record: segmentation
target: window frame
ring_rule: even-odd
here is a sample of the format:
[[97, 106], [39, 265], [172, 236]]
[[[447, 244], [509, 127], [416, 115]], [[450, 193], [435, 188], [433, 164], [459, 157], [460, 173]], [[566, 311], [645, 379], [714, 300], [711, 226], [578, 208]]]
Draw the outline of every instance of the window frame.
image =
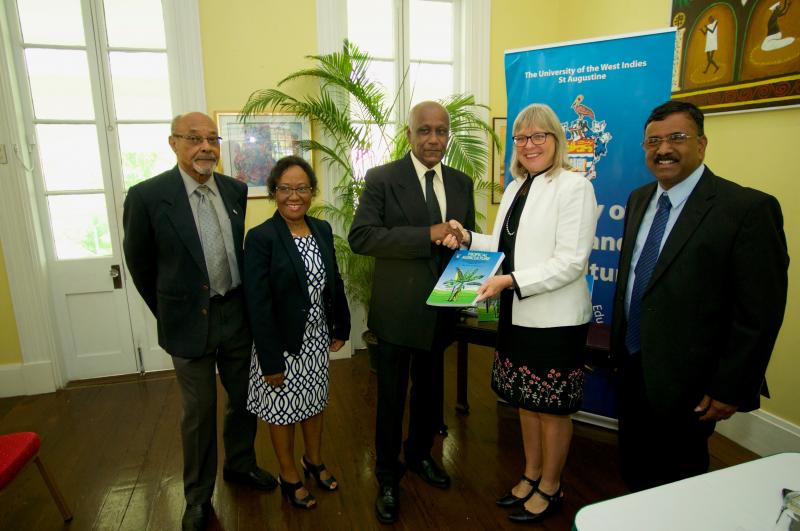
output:
[[[458, 26], [458, 31], [453, 32], [454, 91], [473, 94], [477, 103], [489, 104], [489, 61], [491, 6], [491, 0], [452, 0], [454, 7], [454, 21]], [[318, 54], [324, 54], [340, 51], [343, 41], [347, 36], [347, 0], [317, 0], [316, 5], [317, 20], [326, 20], [328, 24], [317, 24]], [[398, 104], [397, 124], [407, 123], [407, 110], [410, 98], [406, 96], [404, 91], [403, 101]], [[325, 180], [322, 198], [330, 202], [335, 196], [333, 187], [337, 179], [333, 176]], [[484, 120], [488, 121], [489, 111], [481, 108], [476, 111]], [[408, 10], [408, 0], [394, 0], [395, 6], [402, 5]], [[484, 215], [487, 207], [483, 203], [476, 206]], [[396, 27], [395, 36], [403, 33]], [[397, 79], [401, 79], [402, 71], [395, 75]], [[396, 26], [401, 23], [396, 15], [395, 20]], [[409, 53], [406, 45], [404, 56], [408, 57]], [[403, 15], [407, 25], [408, 15]], [[488, 178], [488, 171], [484, 177]]]

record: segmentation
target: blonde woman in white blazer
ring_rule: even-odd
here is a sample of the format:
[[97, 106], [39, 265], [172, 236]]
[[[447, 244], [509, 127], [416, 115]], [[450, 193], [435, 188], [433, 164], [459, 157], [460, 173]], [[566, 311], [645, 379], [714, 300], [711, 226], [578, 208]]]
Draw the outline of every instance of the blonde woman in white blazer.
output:
[[560, 478], [567, 456], [572, 434], [571, 414], [578, 410], [583, 396], [582, 355], [591, 314], [591, 301], [585, 276], [596, 227], [596, 200], [591, 182], [579, 174], [569, 171], [565, 136], [556, 114], [547, 105], [531, 104], [518, 115], [513, 126], [513, 151], [510, 170], [515, 179], [505, 191], [491, 236], [463, 231], [464, 241], [471, 249], [506, 252], [502, 272], [485, 282], [479, 290], [480, 300], [500, 294], [500, 321], [498, 325], [498, 341], [492, 373], [492, 387], [499, 396], [519, 409], [525, 457], [525, 469], [521, 480], [496, 502], [500, 506], [518, 508], [508, 516], [514, 521], [533, 522], [558, 510], [564, 497]]

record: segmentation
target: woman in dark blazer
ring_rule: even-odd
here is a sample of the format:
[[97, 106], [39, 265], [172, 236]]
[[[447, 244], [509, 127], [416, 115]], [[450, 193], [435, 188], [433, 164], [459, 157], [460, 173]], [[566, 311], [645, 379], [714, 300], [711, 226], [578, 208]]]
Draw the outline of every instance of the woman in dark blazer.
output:
[[322, 413], [328, 402], [328, 367], [329, 351], [338, 351], [348, 339], [350, 330], [350, 315], [335, 257], [332, 229], [327, 222], [306, 215], [317, 186], [316, 176], [308, 163], [300, 157], [290, 156], [277, 161], [267, 180], [268, 197], [276, 201], [277, 210], [273, 217], [248, 232], [245, 242], [244, 267], [244, 286], [254, 343], [247, 408], [267, 422], [279, 465], [281, 491], [294, 506], [311, 509], [317, 503], [301, 482], [294, 460], [294, 442], [295, 424], [300, 423], [303, 433], [305, 452], [301, 462], [306, 477], [313, 475], [319, 487], [332, 491], [339, 485], [321, 462]]

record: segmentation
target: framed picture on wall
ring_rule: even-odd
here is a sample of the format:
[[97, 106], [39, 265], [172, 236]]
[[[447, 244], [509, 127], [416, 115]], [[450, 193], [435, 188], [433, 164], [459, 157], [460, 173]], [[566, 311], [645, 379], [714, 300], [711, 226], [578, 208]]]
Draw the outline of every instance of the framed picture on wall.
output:
[[505, 189], [505, 155], [506, 129], [507, 121], [506, 117], [494, 117], [492, 123], [492, 128], [499, 138], [500, 142], [496, 150], [492, 150], [492, 170], [491, 175], [492, 191], [491, 204], [500, 204], [502, 197], [502, 193], [497, 190], [495, 185], [499, 185], [500, 189]]
[[266, 179], [276, 161], [285, 156], [292, 155], [301, 156], [311, 163], [311, 152], [301, 150], [300, 141], [310, 139], [310, 124], [307, 118], [289, 114], [270, 114], [245, 116], [234, 112], [216, 112], [219, 134], [222, 138], [220, 163], [222, 172], [248, 185], [248, 197], [260, 197], [266, 195]]
[[694, 103], [707, 114], [725, 112], [774, 108], [800, 105], [800, 6], [791, 0], [672, 0], [672, 25], [676, 27], [676, 45], [673, 78], [673, 99]]

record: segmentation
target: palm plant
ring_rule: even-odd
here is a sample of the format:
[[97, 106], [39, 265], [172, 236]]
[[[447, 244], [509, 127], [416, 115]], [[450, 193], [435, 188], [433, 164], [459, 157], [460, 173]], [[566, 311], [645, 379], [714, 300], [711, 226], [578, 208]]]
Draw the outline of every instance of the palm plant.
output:
[[[353, 253], [346, 239], [364, 184], [364, 175], [369, 168], [388, 161], [388, 157], [399, 158], [409, 151], [404, 129], [400, 128], [395, 132], [393, 122], [400, 91], [389, 99], [380, 84], [370, 79], [367, 72], [372, 58], [346, 39], [341, 50], [330, 54], [306, 56], [316, 63], [310, 68], [298, 70], [279, 81], [278, 87], [253, 92], [241, 111], [244, 117], [265, 112], [285, 112], [308, 118], [321, 134], [321, 140], [304, 140], [300, 142], [301, 149], [313, 151], [324, 164], [327, 177], [334, 180], [334, 201], [316, 204], [309, 213], [326, 218], [334, 227], [337, 258], [346, 289], [352, 301], [367, 309], [371, 292], [373, 259]], [[475, 104], [471, 95], [455, 95], [442, 102], [451, 115], [451, 139], [444, 162], [472, 176], [482, 176], [487, 166], [489, 151], [485, 140], [487, 133], [493, 146], [499, 145], [499, 139], [489, 126], [476, 115], [477, 109], [484, 106]], [[292, 96], [281, 89], [296, 80], [311, 80], [318, 83], [319, 90], [299, 97]], [[480, 194], [492, 189], [483, 178], [475, 178], [475, 188]]]

